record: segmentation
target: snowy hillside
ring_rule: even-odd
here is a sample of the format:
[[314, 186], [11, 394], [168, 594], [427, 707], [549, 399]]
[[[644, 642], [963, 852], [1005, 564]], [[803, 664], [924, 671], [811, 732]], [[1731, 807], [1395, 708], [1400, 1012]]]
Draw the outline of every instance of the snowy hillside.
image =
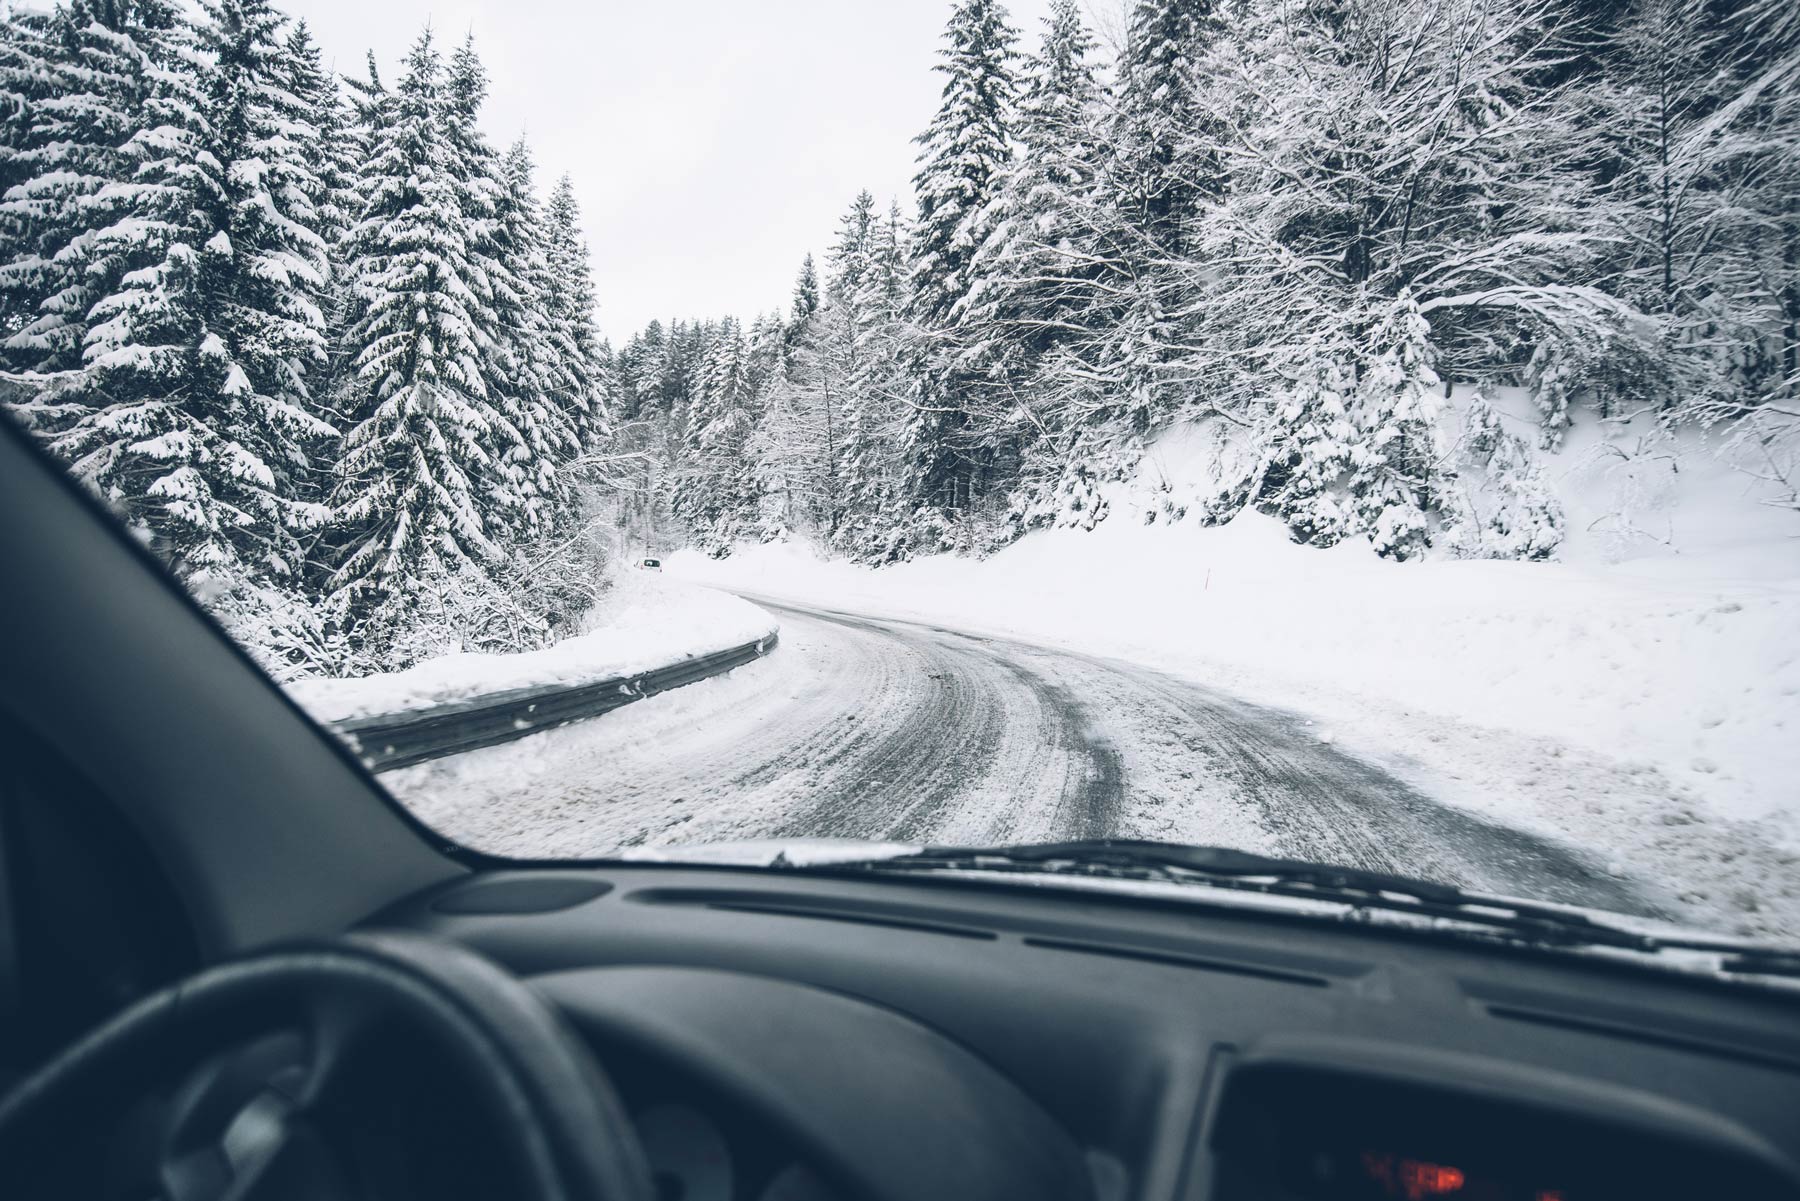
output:
[[[1218, 528], [1166, 517], [1165, 500], [1203, 481], [1210, 454], [1205, 431], [1187, 428], [1156, 443], [1136, 480], [1107, 489], [1111, 517], [1096, 528], [1040, 531], [984, 560], [938, 555], [875, 571], [823, 558], [801, 544], [746, 546], [724, 561], [685, 551], [670, 569], [696, 581], [862, 612], [910, 616], [1133, 660], [1309, 715], [1321, 736], [1413, 780], [1433, 796], [1604, 854], [1623, 875], [1674, 880], [1708, 919], [1759, 925], [1758, 910], [1788, 908], [1791, 929], [1800, 912], [1800, 538], [1782, 531], [1795, 517], [1757, 504], [1727, 467], [1700, 456], [1648, 456], [1620, 472], [1595, 431], [1576, 431], [1554, 461], [1575, 529], [1559, 563], [1433, 559], [1396, 564], [1349, 540], [1327, 551], [1293, 544], [1279, 521], [1249, 512]], [[1581, 521], [1591, 511], [1631, 522]]]

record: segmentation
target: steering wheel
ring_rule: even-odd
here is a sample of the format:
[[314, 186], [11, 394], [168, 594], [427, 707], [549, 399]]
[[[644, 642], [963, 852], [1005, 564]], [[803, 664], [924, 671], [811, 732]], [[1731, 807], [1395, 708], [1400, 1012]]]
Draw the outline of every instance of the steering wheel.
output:
[[484, 1197], [540, 1201], [650, 1201], [654, 1194], [641, 1147], [618, 1096], [586, 1048], [544, 1001], [488, 960], [459, 947], [412, 935], [360, 933], [325, 942], [266, 952], [212, 968], [136, 1003], [59, 1056], [0, 1101], [0, 1182], [9, 1201], [40, 1197], [164, 1198], [168, 1201], [321, 1201], [345, 1198]]

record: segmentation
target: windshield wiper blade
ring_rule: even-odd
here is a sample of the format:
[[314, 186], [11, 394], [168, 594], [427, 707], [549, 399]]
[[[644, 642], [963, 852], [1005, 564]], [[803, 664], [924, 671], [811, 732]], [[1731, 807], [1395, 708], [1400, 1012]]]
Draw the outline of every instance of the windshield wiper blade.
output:
[[1454, 886], [1370, 870], [1263, 856], [1230, 848], [1161, 843], [1147, 840], [1097, 839], [1051, 843], [982, 847], [929, 847], [913, 854], [831, 866], [873, 871], [954, 870], [1057, 874], [1195, 884], [1343, 904], [1358, 909], [1379, 909], [1457, 921], [1491, 929], [1533, 944], [1607, 946], [1652, 953], [1670, 942], [1614, 926], [1563, 908], [1469, 893]]

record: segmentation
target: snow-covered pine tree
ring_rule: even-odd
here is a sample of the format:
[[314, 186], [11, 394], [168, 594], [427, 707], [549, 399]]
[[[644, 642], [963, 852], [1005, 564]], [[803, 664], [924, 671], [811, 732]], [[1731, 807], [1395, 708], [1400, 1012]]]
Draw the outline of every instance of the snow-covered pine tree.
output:
[[812, 255], [807, 253], [796, 277], [789, 321], [790, 336], [797, 336], [818, 309], [821, 301], [820, 288], [815, 264]]
[[[1439, 448], [1436, 421], [1444, 390], [1433, 368], [1429, 325], [1408, 291], [1363, 323], [1369, 332], [1359, 341], [1348, 341], [1341, 330], [1318, 330], [1298, 354], [1298, 368], [1274, 403], [1267, 450], [1249, 477], [1208, 506], [1211, 517], [1226, 517], [1248, 502], [1283, 518], [1295, 540], [1327, 547], [1346, 537], [1366, 534], [1379, 554], [1396, 559], [1413, 558], [1430, 546], [1440, 512], [1458, 513], [1454, 466]], [[1522, 459], [1515, 474], [1522, 481], [1530, 469]]]
[[879, 223], [872, 194], [864, 189], [841, 218], [838, 236], [828, 255], [828, 276], [822, 305], [813, 317], [806, 341], [819, 390], [819, 402], [824, 424], [823, 460], [818, 468], [826, 485], [824, 537], [837, 539], [845, 505], [842, 486], [848, 417], [865, 403], [871, 365], [867, 357], [874, 314], [867, 306], [873, 276]]
[[634, 335], [621, 356], [620, 372], [621, 416], [627, 419], [639, 419], [668, 413], [663, 397], [663, 380], [667, 374], [670, 354], [669, 337], [662, 321], [653, 319], [639, 334]]
[[713, 483], [701, 449], [701, 432], [712, 423], [716, 415], [714, 394], [709, 386], [716, 339], [717, 327], [710, 321], [699, 323], [698, 370], [693, 377], [691, 390], [685, 389], [677, 400], [669, 433], [676, 450], [672, 466], [674, 475], [671, 502], [672, 511], [688, 528], [696, 542], [710, 549], [711, 526], [716, 513]]
[[324, 65], [323, 56], [305, 20], [296, 20], [287, 30], [280, 59], [284, 88], [291, 100], [289, 136], [302, 141], [305, 158], [313, 170], [308, 178], [310, 207], [315, 214], [318, 231], [328, 248], [335, 249], [353, 215], [346, 211], [353, 195], [352, 186], [358, 163], [350, 154], [348, 131], [349, 111], [336, 77]]
[[260, 507], [257, 524], [239, 527], [240, 554], [256, 574], [289, 581], [300, 573], [301, 540], [324, 522], [323, 488], [314, 459], [337, 431], [318, 414], [308, 383], [326, 364], [325, 308], [330, 269], [322, 205], [329, 189], [317, 169], [323, 158], [316, 97], [294, 91], [313, 64], [295, 58], [280, 15], [267, 0], [216, 0], [209, 7], [202, 42], [215, 63], [206, 108], [208, 135], [201, 158], [216, 163], [217, 178], [202, 195], [200, 249], [193, 300], [201, 324], [191, 332], [192, 387], [230, 453], [254, 456], [259, 484], [245, 495]]
[[1443, 533], [1444, 543], [1455, 556], [1469, 558], [1548, 559], [1563, 540], [1564, 514], [1534, 458], [1529, 444], [1507, 430], [1487, 396], [1477, 388], [1464, 404], [1464, 429], [1456, 447], [1458, 462], [1457, 501], [1442, 506], [1452, 518]]
[[783, 350], [784, 322], [778, 312], [766, 312], [753, 319], [747, 338], [747, 368], [748, 385], [753, 396], [762, 396], [775, 381], [783, 367]]
[[1027, 63], [1017, 125], [1020, 148], [993, 200], [989, 235], [977, 253], [975, 273], [984, 283], [979, 293], [966, 298], [956, 317], [964, 331], [964, 367], [1023, 377], [1050, 346], [1086, 331], [1080, 321], [1095, 305], [1096, 250], [1085, 236], [1092, 228], [1093, 189], [1101, 155], [1101, 88], [1089, 57], [1094, 45], [1075, 0], [1054, 0], [1040, 49]]
[[716, 555], [727, 554], [734, 544], [754, 531], [760, 505], [754, 465], [748, 448], [757, 420], [748, 343], [735, 319], [727, 318], [709, 329], [686, 432], [686, 470], [677, 513], [689, 524], [698, 545]]
[[504, 556], [482, 506], [500, 475], [488, 450], [497, 418], [488, 402], [476, 274], [462, 230], [464, 187], [454, 175], [459, 158], [449, 136], [443, 62], [428, 28], [406, 57], [404, 76], [380, 111], [383, 124], [374, 131], [365, 210], [347, 241], [354, 257], [349, 265], [364, 306], [351, 335], [357, 373], [333, 513], [341, 555], [332, 579], [331, 610], [378, 653], [386, 653], [443, 581], [468, 568], [483, 570]]
[[975, 489], [979, 450], [967, 443], [970, 380], [957, 372], [957, 335], [952, 315], [983, 283], [971, 273], [978, 249], [989, 238], [992, 203], [1011, 160], [1017, 86], [1013, 68], [1017, 36], [998, 0], [961, 0], [949, 19], [937, 69], [946, 76], [938, 112], [918, 139], [920, 167], [914, 181], [919, 216], [912, 232], [912, 315], [932, 336], [918, 369], [922, 382], [921, 402], [915, 406], [908, 430], [909, 490], [920, 507], [918, 523], [923, 540], [940, 547], [951, 544], [950, 516], [968, 507]]
[[846, 395], [862, 386], [868, 337], [876, 315], [869, 303], [876, 261], [880, 222], [871, 192], [861, 191], [841, 219], [838, 237], [828, 256], [829, 272], [823, 321], [826, 348]]
[[1441, 491], [1453, 474], [1444, 469], [1436, 433], [1436, 417], [1441, 404], [1441, 383], [1432, 366], [1430, 328], [1409, 291], [1404, 291], [1375, 322], [1370, 341], [1370, 355], [1357, 384], [1351, 418], [1357, 434], [1349, 452], [1350, 472], [1347, 484], [1355, 521], [1347, 532], [1367, 533], [1376, 551], [1384, 556], [1401, 560], [1416, 557], [1431, 544], [1431, 513], [1442, 504]]
[[846, 307], [850, 315], [849, 329], [858, 335], [861, 331], [864, 291], [874, 267], [873, 259], [879, 221], [872, 193], [865, 190], [860, 192], [840, 221], [838, 237], [828, 256], [830, 275], [827, 291], [830, 300]]
[[1046, 20], [1041, 49], [1028, 63], [1018, 125], [1021, 147], [993, 204], [998, 214], [975, 263], [983, 285], [961, 313], [963, 368], [984, 374], [990, 381], [973, 413], [984, 443], [996, 447], [1011, 492], [1006, 524], [991, 535], [999, 542], [1034, 524], [1067, 513], [1090, 527], [1102, 511], [1093, 490], [1099, 478], [1110, 475], [1104, 425], [1076, 414], [1096, 398], [1095, 382], [1116, 338], [1118, 289], [1109, 279], [1119, 242], [1101, 235], [1115, 221], [1111, 198], [1096, 186], [1105, 160], [1107, 99], [1089, 59], [1094, 43], [1073, 0], [1057, 0]]
[[546, 306], [558, 375], [554, 391], [585, 447], [596, 447], [608, 436], [611, 423], [612, 381], [602, 362], [596, 320], [596, 293], [572, 179], [565, 173], [553, 188], [546, 213], [545, 241], [550, 291]]
[[[166, 96], [173, 81], [159, 76], [185, 71], [189, 34], [175, 4], [149, 2], [131, 5], [67, 4], [50, 11], [12, 10], [0, 22], [0, 91], [7, 115], [0, 161], [0, 237], [9, 251], [0, 267], [0, 311], [5, 335], [0, 351], [11, 371], [70, 373], [81, 369], [92, 306], [116, 289], [124, 272], [157, 260], [166, 229], [146, 230], [133, 255], [122, 234], [131, 224], [179, 206], [162, 190], [132, 186], [148, 152], [142, 135], [155, 119], [148, 105], [160, 89]], [[81, 411], [40, 396], [25, 417], [41, 427], [61, 427]]]
[[554, 488], [554, 464], [537, 461], [548, 436], [535, 437], [526, 430], [541, 403], [540, 382], [531, 376], [529, 333], [507, 320], [517, 315], [528, 289], [499, 243], [499, 209], [505, 189], [500, 160], [479, 126], [479, 114], [487, 94], [487, 75], [469, 34], [450, 57], [443, 94], [444, 130], [450, 153], [449, 176], [455, 183], [461, 217], [457, 230], [469, 268], [467, 303], [474, 319], [469, 333], [478, 351], [490, 416], [485, 443], [494, 467], [482, 498], [484, 514], [492, 525], [525, 540], [541, 532], [546, 508], [540, 490], [547, 480]]
[[357, 255], [353, 240], [377, 182], [365, 169], [373, 155], [376, 138], [392, 121], [392, 101], [372, 52], [365, 57], [365, 78], [345, 77], [335, 112], [327, 112], [321, 120], [331, 148], [323, 173], [335, 185], [336, 199], [326, 227], [332, 232], [332, 273], [328, 328], [328, 365], [316, 393], [339, 421], [355, 406], [356, 357], [360, 350], [350, 339], [366, 312], [366, 298], [360, 293], [354, 266]]
[[790, 322], [784, 332], [785, 369], [774, 376], [762, 400], [759, 420], [746, 446], [754, 467], [754, 487], [759, 496], [758, 534], [768, 540], [796, 533], [825, 539], [841, 503], [841, 489], [830, 467], [836, 460], [833, 386], [820, 347], [822, 334], [817, 319], [800, 326], [798, 335]]
[[1360, 435], [1351, 414], [1354, 403], [1353, 350], [1322, 336], [1302, 352], [1294, 377], [1276, 397], [1269, 443], [1261, 464], [1239, 492], [1235, 487], [1210, 505], [1214, 519], [1232, 516], [1248, 501], [1275, 513], [1285, 521], [1294, 540], [1329, 547], [1355, 526], [1354, 514], [1345, 497], [1345, 485], [1353, 470], [1352, 455]]
[[1213, 0], [1137, 0], [1132, 10], [1124, 55], [1119, 66], [1119, 91], [1109, 183], [1128, 220], [1154, 257], [1177, 257], [1186, 251], [1191, 227], [1202, 199], [1216, 195], [1222, 183], [1218, 163], [1192, 153], [1194, 135], [1209, 117], [1201, 109], [1195, 68], [1202, 52], [1221, 32]]
[[987, 238], [981, 220], [999, 180], [1011, 161], [1017, 85], [1013, 69], [1017, 36], [998, 0], [961, 0], [948, 22], [937, 70], [946, 76], [939, 108], [928, 128], [918, 137], [920, 168], [914, 180], [919, 212], [913, 232], [913, 280], [915, 312], [925, 321], [942, 324], [973, 284], [967, 271], [977, 249]]
[[512, 378], [489, 385], [508, 388], [515, 397], [520, 431], [528, 454], [526, 480], [530, 492], [525, 513], [528, 534], [540, 538], [563, 526], [573, 506], [572, 481], [568, 466], [582, 451], [587, 397], [568, 388], [567, 359], [552, 316], [557, 297], [551, 274], [545, 226], [534, 190], [530, 150], [521, 138], [509, 150], [502, 165], [501, 187], [496, 197], [492, 233], [494, 269], [490, 271], [494, 309], [499, 322], [496, 339]]
[[[901, 525], [907, 515], [899, 493], [903, 465], [898, 453], [905, 445], [906, 421], [917, 384], [908, 365], [917, 360], [906, 310], [905, 228], [897, 206], [891, 206], [887, 218], [849, 223], [861, 235], [855, 257], [862, 263], [854, 284], [847, 274], [840, 282], [842, 320], [837, 342], [845, 347], [844, 333], [854, 330], [853, 354], [835, 354], [844, 377], [833, 435], [836, 510], [835, 541], [844, 550], [865, 561], [888, 562], [905, 547]], [[853, 215], [863, 207], [860, 198]]]
[[323, 521], [311, 456], [335, 431], [314, 412], [306, 377], [323, 363], [324, 323], [321, 308], [328, 268], [313, 201], [319, 190], [311, 162], [317, 135], [305, 103], [290, 91], [281, 16], [262, 0], [222, 0], [207, 6], [187, 63], [162, 71], [147, 109], [164, 120], [134, 140], [141, 149], [133, 183], [160, 219], [100, 231], [95, 243], [139, 250], [158, 243], [159, 263], [121, 276], [118, 289], [90, 309], [86, 353], [89, 377], [114, 403], [86, 417], [67, 437], [98, 471], [94, 478], [139, 513], [177, 569], [218, 589], [250, 580], [297, 583], [303, 557], [302, 541]]
[[1089, 208], [1082, 244], [1091, 249], [1087, 267], [1100, 279], [1094, 289], [1104, 300], [1083, 324], [1100, 332], [1066, 362], [1086, 364], [1112, 398], [1101, 418], [1139, 437], [1174, 413], [1185, 398], [1171, 386], [1180, 375], [1179, 362], [1193, 345], [1194, 280], [1207, 270], [1199, 256], [1198, 229], [1205, 207], [1217, 201], [1225, 186], [1223, 165], [1211, 146], [1223, 125], [1209, 108], [1200, 61], [1215, 49], [1223, 31], [1214, 0], [1136, 0], [1117, 72], [1116, 97], [1099, 173], [1100, 202]]
[[873, 268], [866, 287], [869, 307], [896, 321], [904, 320], [909, 308], [908, 300], [910, 280], [906, 249], [910, 241], [910, 226], [903, 214], [897, 199], [892, 199], [885, 219], [874, 237]]
[[[360, 173], [367, 156], [366, 130], [358, 126], [355, 114], [336, 75], [325, 68], [322, 55], [305, 21], [297, 21], [288, 33], [285, 60], [289, 74], [288, 90], [296, 98], [316, 137], [308, 159], [314, 163], [319, 192], [312, 200], [317, 219], [316, 228], [325, 245], [330, 273], [321, 302], [326, 336], [326, 362], [309, 374], [309, 390], [314, 406], [327, 421], [335, 421], [339, 395], [347, 375], [341, 337], [350, 323], [349, 277], [341, 268], [343, 243], [361, 210]], [[378, 80], [369, 87], [379, 90]]]
[[252, 580], [293, 581], [301, 561], [300, 537], [316, 526], [321, 510], [306, 497], [308, 450], [333, 431], [312, 413], [304, 376], [317, 362], [323, 329], [316, 298], [324, 284], [324, 257], [305, 189], [308, 166], [291, 134], [299, 108], [283, 85], [279, 15], [258, 2], [208, 6], [200, 29], [179, 20], [162, 31], [137, 132], [124, 144], [131, 172], [102, 191], [113, 207], [84, 238], [112, 285], [85, 313], [84, 365], [71, 382], [88, 409], [55, 443], [87, 478], [149, 530], [153, 544], [181, 575], [216, 591]]

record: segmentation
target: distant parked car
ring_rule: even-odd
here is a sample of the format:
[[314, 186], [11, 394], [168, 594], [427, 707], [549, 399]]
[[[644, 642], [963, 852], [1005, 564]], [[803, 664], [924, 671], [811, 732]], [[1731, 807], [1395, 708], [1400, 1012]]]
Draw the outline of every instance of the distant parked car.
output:
[[653, 558], [646, 558], [641, 561], [640, 567], [645, 570], [662, 571], [662, 565], [659, 559]]

